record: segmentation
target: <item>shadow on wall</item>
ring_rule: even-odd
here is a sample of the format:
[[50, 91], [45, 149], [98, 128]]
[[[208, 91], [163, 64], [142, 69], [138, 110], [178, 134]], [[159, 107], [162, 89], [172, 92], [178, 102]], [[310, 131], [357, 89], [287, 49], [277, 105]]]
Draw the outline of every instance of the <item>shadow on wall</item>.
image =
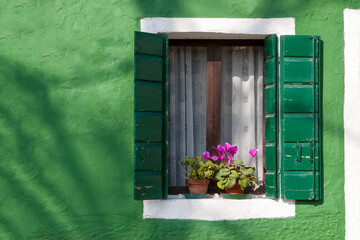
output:
[[[313, 1], [308, 0], [302, 1], [289, 1], [285, 0], [273, 1], [230, 1], [229, 3], [225, 3], [219, 8], [214, 7], [218, 2], [214, 1], [210, 1], [205, 4], [204, 2], [200, 2], [172, 0], [170, 5], [169, 1], [163, 0], [152, 1], [150, 0], [136, 0], [137, 7], [141, 14], [139, 18], [154, 17], [178, 17], [217, 18], [249, 18], [247, 17], [256, 18], [292, 17], [294, 17], [307, 11], [310, 18], [315, 17], [318, 21], [319, 13], [315, 11], [319, 6]], [[344, 2], [339, 0], [339, 1], [332, 2], [332, 4], [341, 6]]]
[[[122, 147], [127, 139], [123, 139], [121, 131], [124, 127], [118, 116], [120, 115], [118, 93], [115, 86], [77, 86], [73, 88], [66, 88], [61, 85], [62, 80], [47, 76], [36, 70], [31, 70], [19, 63], [0, 58], [0, 134], [0, 190], [0, 238], [11, 239], [27, 239], [31, 236], [35, 239], [83, 239], [86, 235], [93, 239], [107, 239], [118, 235], [114, 226], [114, 216], [122, 212], [121, 203], [132, 199], [132, 183], [124, 180], [132, 176], [123, 172], [132, 170], [132, 161], [121, 162], [121, 156], [125, 154], [130, 155], [128, 146]], [[90, 235], [97, 232], [98, 235]]]

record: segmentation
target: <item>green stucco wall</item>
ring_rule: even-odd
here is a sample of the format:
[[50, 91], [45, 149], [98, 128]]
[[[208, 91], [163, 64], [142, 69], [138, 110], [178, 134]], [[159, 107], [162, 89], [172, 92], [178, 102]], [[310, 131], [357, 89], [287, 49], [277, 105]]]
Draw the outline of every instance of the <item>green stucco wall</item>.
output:
[[[344, 87], [343, 46], [343, 8], [360, 8], [360, 2], [338, 0], [298, 1], [223, 0], [199, 1], [187, 0], [111, 0], [107, 1], [63, 0], [52, 1], [36, 0], [0, 0], [0, 239], [264, 239], [343, 239], [345, 232], [344, 197], [343, 96]], [[318, 203], [310, 202], [296, 202], [296, 217], [285, 219], [266, 219], [214, 222], [174, 220], [142, 220], [142, 202], [133, 199], [133, 32], [140, 29], [140, 18], [159, 17], [212, 17], [223, 18], [294, 17], [296, 22], [296, 34], [320, 35], [324, 43], [324, 126], [324, 200]]]

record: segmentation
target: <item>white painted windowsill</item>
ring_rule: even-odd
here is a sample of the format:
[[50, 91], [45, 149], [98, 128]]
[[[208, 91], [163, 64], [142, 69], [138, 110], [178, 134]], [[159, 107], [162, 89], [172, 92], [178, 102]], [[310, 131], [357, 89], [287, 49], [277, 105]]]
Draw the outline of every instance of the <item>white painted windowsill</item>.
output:
[[169, 195], [169, 199], [165, 200], [143, 200], [143, 218], [146, 219], [150, 218], [169, 219], [183, 219], [216, 221], [225, 220], [253, 219], [260, 218], [278, 218], [295, 217], [295, 200], [275, 200], [267, 198], [257, 198], [240, 200], [216, 198], [202, 199], [179, 199]]

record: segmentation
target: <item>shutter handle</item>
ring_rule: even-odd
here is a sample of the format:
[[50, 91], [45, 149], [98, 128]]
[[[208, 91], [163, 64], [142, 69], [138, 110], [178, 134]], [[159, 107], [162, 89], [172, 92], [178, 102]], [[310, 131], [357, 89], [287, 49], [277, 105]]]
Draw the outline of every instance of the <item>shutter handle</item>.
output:
[[311, 140], [309, 145], [310, 149], [311, 153], [310, 151], [310, 156], [309, 160], [312, 164], [314, 159], [314, 158], [313, 154], [314, 156], [315, 144], [314, 145], [313, 140]]
[[310, 161], [313, 165], [312, 173], [313, 175], [313, 190], [310, 194], [308, 199], [310, 200], [314, 200], [316, 196], [316, 191], [315, 187], [316, 187], [315, 183], [316, 179], [315, 164], [314, 160], [315, 158], [315, 150], [316, 144], [314, 139], [311, 139], [309, 146], [310, 148]]
[[296, 161], [296, 165], [297, 164], [301, 162], [301, 158], [302, 146], [298, 144], [300, 143], [297, 141], [297, 147], [296, 145], [297, 151], [297, 157], [295, 163]]

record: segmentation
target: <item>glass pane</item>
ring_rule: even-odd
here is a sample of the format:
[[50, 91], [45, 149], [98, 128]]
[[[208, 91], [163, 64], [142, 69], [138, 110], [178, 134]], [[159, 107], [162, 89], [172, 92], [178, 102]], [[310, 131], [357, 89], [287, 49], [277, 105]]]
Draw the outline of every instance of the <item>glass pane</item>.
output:
[[264, 47], [258, 47], [233, 46], [231, 47], [221, 47], [222, 68], [221, 91], [221, 143], [224, 144], [226, 142], [238, 146], [238, 152], [234, 158], [243, 160], [246, 165], [250, 160], [249, 150], [253, 148], [260, 149], [257, 155], [252, 161], [250, 165], [256, 167], [257, 173], [257, 177], [261, 183], [263, 176], [263, 72], [264, 54], [263, 56]]
[[169, 139], [169, 186], [185, 186], [185, 181], [181, 174], [179, 167], [178, 162], [184, 160], [186, 155], [190, 156], [201, 155], [206, 149], [206, 71], [207, 51], [206, 47], [169, 47]]

